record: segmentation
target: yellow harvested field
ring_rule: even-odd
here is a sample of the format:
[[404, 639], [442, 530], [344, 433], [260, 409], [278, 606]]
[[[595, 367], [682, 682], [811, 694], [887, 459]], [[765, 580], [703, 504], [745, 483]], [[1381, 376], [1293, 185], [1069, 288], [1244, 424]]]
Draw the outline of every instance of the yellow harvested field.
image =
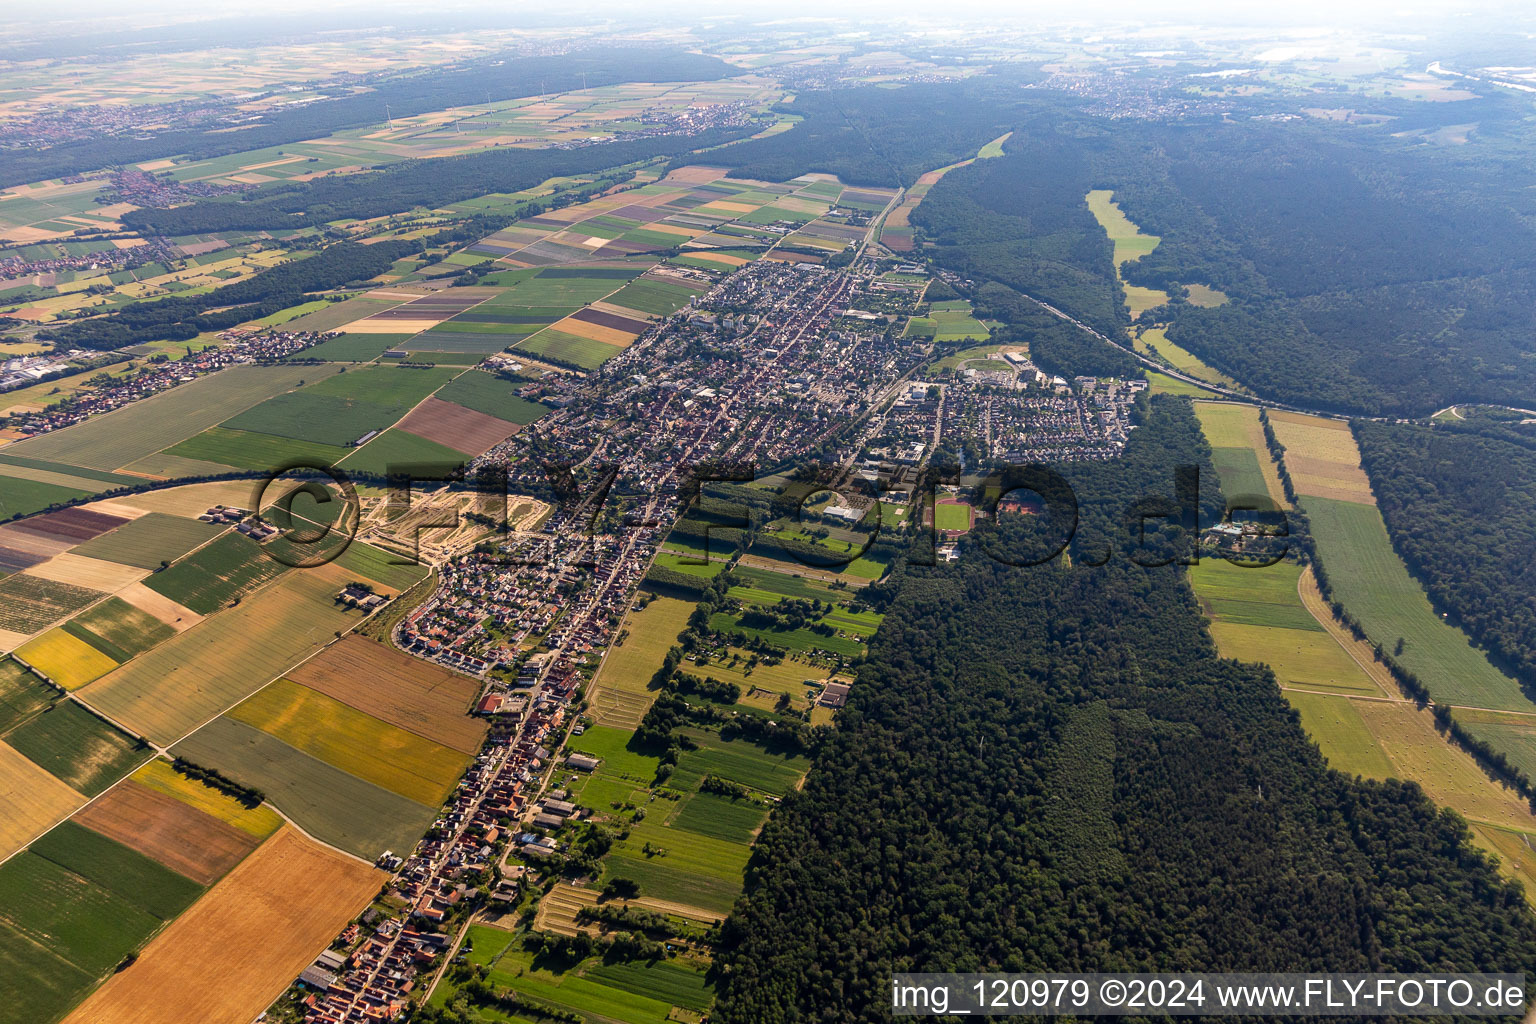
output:
[[1375, 505], [1375, 500], [1367, 476], [1361, 468], [1359, 451], [1347, 422], [1283, 411], [1269, 413], [1272, 427], [1285, 450], [1285, 463], [1298, 494], [1342, 500]]
[[152, 590], [140, 583], [136, 583], [119, 591], [116, 596], [139, 610], [147, 613], [162, 622], [181, 632], [202, 621], [203, 616]]
[[8, 857], [86, 802], [86, 798], [3, 742], [0, 742], [0, 858]]
[[291, 746], [355, 776], [432, 807], [442, 803], [452, 791], [472, 757], [382, 721], [326, 695], [283, 679], [261, 690], [229, 712], [228, 716], [275, 736]]
[[626, 347], [633, 342], [637, 335], [570, 317], [552, 324], [550, 329], [583, 338], [619, 347]]
[[111, 593], [137, 582], [148, 575], [148, 571], [138, 567], [63, 552], [40, 564], [23, 571], [27, 575], [58, 582], [72, 584], [107, 593]]
[[648, 689], [648, 684], [685, 625], [694, 608], [693, 603], [672, 598], [657, 596], [643, 609], [630, 611], [622, 628], [627, 634], [620, 643], [610, 648], [595, 677], [590, 696], [594, 716], [598, 724], [632, 729], [637, 727], [655, 697], [655, 692]]
[[180, 774], [166, 761], [156, 758], [134, 772], [131, 778], [134, 782], [169, 796], [261, 839], [272, 834], [282, 825], [282, 817], [273, 809], [265, 804], [252, 808], [246, 808], [218, 790], [199, 781]]
[[73, 690], [117, 668], [119, 663], [85, 642], [58, 627], [20, 647], [14, 652], [16, 657], [64, 688]]
[[728, 254], [703, 250], [705, 251], [689, 251], [685, 254], [690, 257], [718, 263], [726, 266], [735, 267], [743, 266], [752, 261], [745, 258]]
[[149, 944], [134, 963], [111, 977], [65, 1020], [70, 1024], [243, 1024], [261, 1014], [357, 912], [361, 911], [389, 875], [309, 840], [286, 827], [248, 857]]
[[28, 640], [30, 635], [0, 628], [0, 654], [7, 653], [16, 649]]
[[725, 201], [714, 201], [702, 205], [696, 208], [699, 213], [714, 212], [722, 212], [738, 214], [751, 213], [759, 208], [757, 204], [753, 204]]
[[215, 504], [225, 504], [249, 509], [256, 496], [255, 485], [249, 481], [225, 481], [194, 484], [126, 496], [114, 500], [147, 512], [158, 512], [195, 518]]
[[351, 334], [414, 334], [426, 331], [436, 326], [443, 321], [434, 319], [362, 319], [345, 325], [336, 329]]

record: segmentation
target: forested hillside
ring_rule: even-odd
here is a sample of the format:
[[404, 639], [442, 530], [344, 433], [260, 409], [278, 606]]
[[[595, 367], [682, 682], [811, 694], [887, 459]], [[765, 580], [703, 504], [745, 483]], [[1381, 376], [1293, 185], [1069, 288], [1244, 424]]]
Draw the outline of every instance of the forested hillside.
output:
[[[1359, 782], [1327, 770], [1266, 668], [1217, 659], [1179, 570], [1131, 565], [1122, 542], [1106, 567], [1087, 567], [1082, 556], [1121, 530], [1121, 509], [1138, 493], [1168, 493], [1174, 465], [1201, 456], [1195, 420], [1183, 400], [1161, 399], [1135, 435], [1122, 462], [1084, 468], [1077, 474], [1086, 536], [1073, 568], [1012, 569], [972, 553], [938, 571], [911, 567], [836, 728], [823, 746], [802, 792], [791, 795], [765, 828], [749, 872], [747, 893], [727, 925], [715, 1019], [731, 1022], [868, 1021], [888, 1019], [890, 970], [1521, 970], [1536, 957], [1536, 925], [1519, 892], [1468, 846], [1465, 826], [1410, 786]], [[996, 543], [1026, 544], [1006, 527]]]
[[[1006, 156], [949, 172], [911, 215], [949, 267], [973, 277], [995, 280], [1057, 305], [1107, 333], [1126, 319], [1107, 239], [1084, 205], [1090, 189], [1109, 189], [1129, 219], [1162, 242], [1124, 270], [1129, 283], [1171, 291], [1172, 304], [1144, 315], [1169, 323], [1168, 338], [1272, 400], [1353, 413], [1423, 415], [1459, 400], [1529, 404], [1536, 399], [1536, 270], [1528, 256], [1536, 245], [1536, 175], [1474, 145], [1453, 159], [1411, 143], [1347, 128], [1266, 122], [1178, 125], [1123, 120], [1104, 125], [1062, 100], [1037, 95], [1017, 115]], [[1196, 283], [1220, 289], [1230, 301], [1208, 309], [1184, 300], [1185, 287]]]
[[276, 110], [237, 131], [180, 129], [74, 141], [41, 149], [9, 151], [0, 172], [0, 187], [91, 171], [99, 168], [179, 155], [203, 159], [325, 136], [335, 131], [383, 122], [387, 116], [402, 117], [455, 106], [628, 82], [711, 81], [739, 73], [738, 69], [716, 58], [671, 49], [607, 48], [565, 55], [514, 59], [486, 58], [457, 68], [419, 70], [378, 80], [368, 92]]
[[1536, 687], [1536, 486], [1536, 433], [1523, 438], [1497, 426], [1466, 428], [1361, 422], [1355, 426], [1363, 461], [1395, 547], [1441, 609], [1450, 612], [1473, 638], [1518, 674], [1527, 687]]
[[999, 282], [1068, 311], [1108, 335], [1116, 336], [1128, 321], [1121, 287], [1115, 278], [1110, 241], [1087, 208], [1084, 197], [1096, 178], [1088, 144], [1057, 129], [1061, 120], [1080, 117], [1069, 106], [1052, 104], [1030, 112], [1029, 120], [1019, 125], [1002, 156], [951, 171], [927, 194], [910, 219], [938, 246], [941, 263], [968, 277]]
[[735, 145], [715, 156], [732, 168], [733, 177], [783, 181], [810, 172], [835, 174], [846, 184], [883, 187], [911, 186], [922, 173], [974, 156], [981, 147], [1006, 130], [1017, 102], [999, 81], [986, 79], [974, 83], [909, 85], [899, 88], [862, 87], [802, 92], [779, 109], [805, 118], [788, 131]]

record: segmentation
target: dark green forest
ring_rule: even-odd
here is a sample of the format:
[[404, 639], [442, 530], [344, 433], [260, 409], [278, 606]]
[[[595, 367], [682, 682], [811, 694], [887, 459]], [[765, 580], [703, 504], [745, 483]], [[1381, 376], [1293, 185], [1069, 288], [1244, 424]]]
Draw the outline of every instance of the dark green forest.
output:
[[[1171, 290], [1175, 301], [1143, 316], [1170, 324], [1168, 337], [1272, 400], [1318, 409], [1372, 415], [1423, 415], [1456, 401], [1531, 403], [1536, 389], [1536, 179], [1531, 169], [1482, 150], [1452, 158], [1412, 142], [1350, 128], [1264, 121], [1177, 124], [1131, 121], [1099, 122], [1065, 100], [1039, 95], [1019, 112], [1005, 156], [951, 171], [926, 197], [911, 219], [937, 246], [941, 263], [967, 276], [998, 282], [1067, 310], [1106, 334], [1127, 324], [1108, 241], [1083, 202], [1089, 189], [1108, 188], [1141, 230], [1163, 238], [1157, 249], [1126, 269], [1130, 283]], [[1217, 308], [1199, 308], [1182, 299], [1183, 286], [1199, 283], [1220, 288], [1232, 301]]]
[[1007, 130], [1018, 101], [1005, 90], [1008, 80], [985, 79], [966, 84], [911, 85], [898, 89], [871, 87], [833, 89], [801, 93], [778, 109], [805, 119], [781, 134], [739, 143], [716, 155], [730, 166], [735, 177], [783, 182], [807, 172], [835, 173], [845, 184], [880, 187], [908, 187], [924, 172], [974, 156], [978, 149]]
[[[1412, 784], [1359, 782], [1327, 769], [1266, 668], [1217, 659], [1180, 570], [1134, 565], [1122, 510], [1142, 493], [1167, 493], [1176, 464], [1203, 459], [1203, 443], [1187, 402], [1155, 401], [1121, 462], [1078, 469], [1085, 539], [1071, 567], [1010, 568], [975, 552], [976, 544], [1031, 545], [1008, 520], [983, 530], [960, 563], [940, 569], [909, 568], [838, 725], [820, 747], [804, 790], [789, 796], [762, 833], [718, 964], [716, 1019], [727, 1022], [872, 1021], [888, 1018], [888, 972], [907, 970], [1521, 970], [1536, 958], [1536, 923], [1518, 891], [1472, 848], [1460, 817], [1436, 809]], [[1103, 568], [1085, 567], [1082, 556], [1113, 540], [1115, 554]]]
[[740, 70], [716, 58], [669, 49], [607, 48], [556, 56], [508, 59], [489, 57], [452, 68], [419, 70], [378, 79], [370, 91], [267, 113], [259, 122], [233, 130], [180, 129], [67, 142], [41, 149], [9, 151], [0, 170], [0, 188], [8, 186], [172, 156], [203, 159], [325, 136], [336, 131], [383, 122], [388, 111], [398, 118], [462, 105], [628, 82], [712, 81], [738, 74]]
[[1355, 429], [1365, 467], [1395, 547], [1425, 587], [1438, 608], [1451, 614], [1462, 628], [1529, 687], [1536, 687], [1536, 502], [1536, 434], [1510, 438], [1511, 427], [1421, 425], [1356, 422]]

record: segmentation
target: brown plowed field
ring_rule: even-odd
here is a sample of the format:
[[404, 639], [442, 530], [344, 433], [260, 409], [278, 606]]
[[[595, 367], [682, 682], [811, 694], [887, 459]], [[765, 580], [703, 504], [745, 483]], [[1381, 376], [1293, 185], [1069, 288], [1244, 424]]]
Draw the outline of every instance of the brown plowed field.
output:
[[400, 429], [471, 455], [478, 455], [522, 429], [519, 425], [430, 396], [412, 410], [398, 425]]
[[127, 779], [76, 814], [74, 821], [135, 849], [203, 885], [212, 885], [259, 845], [260, 840], [252, 834], [208, 815], [173, 797]]

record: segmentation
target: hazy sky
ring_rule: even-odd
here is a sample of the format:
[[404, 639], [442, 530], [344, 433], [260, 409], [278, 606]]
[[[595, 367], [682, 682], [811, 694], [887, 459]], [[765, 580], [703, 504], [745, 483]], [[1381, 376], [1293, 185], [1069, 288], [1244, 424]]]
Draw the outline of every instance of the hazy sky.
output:
[[[752, 22], [801, 18], [844, 18], [869, 26], [913, 19], [926, 28], [985, 26], [989, 24], [1124, 26], [1134, 23], [1217, 28], [1327, 29], [1335, 27], [1367, 32], [1435, 35], [1447, 28], [1529, 41], [1536, 37], [1536, 11], [1530, 3], [1499, 0], [1073, 0], [946, 0], [779, 0], [737, 8]], [[648, 0], [643, 6], [631, 0], [572, 0], [558, 4], [441, 0], [425, 7], [415, 0], [202, 0], [195, 4], [169, 0], [9, 0], [0, 30], [0, 40], [108, 33], [114, 30], [231, 18], [294, 19], [294, 29], [372, 28], [397, 23], [414, 34], [440, 19], [457, 30], [479, 23], [489, 27], [589, 23], [615, 19], [627, 28], [728, 21], [734, 8], [716, 5], [703, 14], [696, 0]]]

